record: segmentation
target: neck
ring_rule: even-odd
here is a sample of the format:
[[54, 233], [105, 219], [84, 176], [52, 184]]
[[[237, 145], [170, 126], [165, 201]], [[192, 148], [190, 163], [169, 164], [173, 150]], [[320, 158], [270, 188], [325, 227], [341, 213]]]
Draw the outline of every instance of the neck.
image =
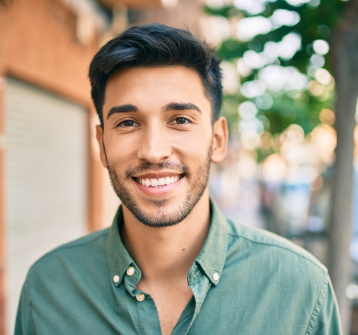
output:
[[210, 224], [210, 211], [208, 189], [206, 189], [203, 195], [189, 215], [181, 222], [174, 226], [158, 228], [149, 227], [138, 221], [130, 211], [123, 205], [123, 209], [124, 225], [121, 234], [124, 245], [131, 256], [141, 270], [142, 274], [142, 279], [147, 282], [181, 278], [186, 277], [194, 261], [199, 254], [205, 242], [208, 232]]

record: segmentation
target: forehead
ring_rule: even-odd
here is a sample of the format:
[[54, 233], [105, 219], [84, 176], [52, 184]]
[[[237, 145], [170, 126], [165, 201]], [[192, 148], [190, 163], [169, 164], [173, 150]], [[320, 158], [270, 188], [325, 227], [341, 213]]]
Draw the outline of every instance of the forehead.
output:
[[116, 105], [132, 103], [136, 105], [139, 109], [143, 109], [151, 107], [155, 108], [166, 105], [169, 102], [183, 102], [199, 104], [199, 107], [211, 111], [211, 103], [205, 92], [203, 83], [199, 75], [195, 70], [181, 66], [169, 66], [171, 67], [130, 68], [118, 71], [109, 80], [106, 87], [104, 104], [103, 109], [104, 116], [108, 113], [109, 109]]

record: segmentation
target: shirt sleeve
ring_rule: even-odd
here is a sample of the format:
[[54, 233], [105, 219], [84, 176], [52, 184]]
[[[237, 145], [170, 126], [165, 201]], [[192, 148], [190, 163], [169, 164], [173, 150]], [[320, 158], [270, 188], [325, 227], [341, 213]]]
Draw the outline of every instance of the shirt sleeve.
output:
[[338, 306], [332, 284], [328, 275], [326, 275], [326, 279], [324, 282], [309, 324], [307, 330], [306, 335], [339, 335], [343, 334], [342, 331], [340, 319]]
[[28, 292], [27, 283], [25, 282], [24, 286], [23, 286], [18, 307], [15, 326], [15, 330], [14, 335], [34, 335], [36, 334], [33, 322], [31, 311], [31, 304], [28, 296]]

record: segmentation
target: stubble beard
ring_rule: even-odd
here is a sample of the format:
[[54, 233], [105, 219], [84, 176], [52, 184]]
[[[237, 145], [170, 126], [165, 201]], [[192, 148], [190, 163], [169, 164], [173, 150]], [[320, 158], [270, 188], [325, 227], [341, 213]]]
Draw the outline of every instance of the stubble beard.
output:
[[[137, 219], [139, 221], [145, 225], [151, 227], [166, 227], [173, 226], [181, 222], [189, 215], [201, 198], [208, 184], [210, 169], [211, 156], [212, 146], [210, 146], [206, 159], [196, 170], [194, 176], [185, 165], [179, 165], [168, 162], [164, 162], [157, 164], [153, 164], [147, 163], [134, 169], [126, 171], [126, 174], [129, 175], [134, 171], [148, 172], [153, 171], [157, 171], [164, 168], [185, 171], [185, 177], [189, 181], [191, 178], [191, 186], [185, 197], [185, 199], [182, 203], [178, 205], [176, 210], [170, 213], [166, 212], [166, 205], [167, 199], [159, 200], [152, 199], [152, 203], [156, 205], [155, 214], [149, 214], [142, 210], [133, 196], [120, 180], [115, 170], [108, 164], [107, 155], [106, 158], [107, 167], [112, 186], [115, 192], [122, 202]], [[131, 178], [130, 175], [125, 178]]]

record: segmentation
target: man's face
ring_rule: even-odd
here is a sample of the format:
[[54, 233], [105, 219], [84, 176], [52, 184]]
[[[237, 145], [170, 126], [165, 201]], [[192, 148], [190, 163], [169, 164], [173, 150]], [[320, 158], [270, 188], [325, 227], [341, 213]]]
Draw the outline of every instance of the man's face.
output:
[[211, 103], [206, 95], [199, 75], [193, 69], [178, 67], [135, 68], [123, 70], [111, 77], [107, 84], [103, 109], [104, 129], [97, 127], [97, 138], [100, 145], [102, 162], [108, 169], [113, 187], [125, 206], [132, 212], [137, 219], [147, 225], [158, 227], [173, 225], [183, 220], [195, 206], [207, 188], [210, 163], [212, 159], [213, 130], [211, 115]]

